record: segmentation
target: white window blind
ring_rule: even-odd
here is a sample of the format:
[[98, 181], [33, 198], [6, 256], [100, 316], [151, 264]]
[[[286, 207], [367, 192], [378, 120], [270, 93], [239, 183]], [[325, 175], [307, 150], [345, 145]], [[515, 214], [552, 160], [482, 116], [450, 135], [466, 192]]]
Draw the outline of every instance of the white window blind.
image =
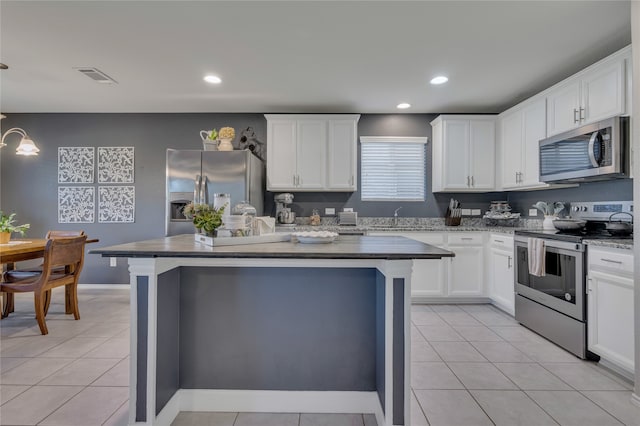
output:
[[361, 199], [371, 201], [424, 201], [426, 190], [426, 137], [361, 137]]

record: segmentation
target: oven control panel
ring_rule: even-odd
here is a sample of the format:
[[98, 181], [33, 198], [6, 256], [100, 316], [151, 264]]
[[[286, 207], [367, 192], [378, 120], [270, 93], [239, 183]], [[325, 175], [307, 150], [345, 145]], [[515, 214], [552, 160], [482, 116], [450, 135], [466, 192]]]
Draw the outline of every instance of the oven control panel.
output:
[[571, 217], [577, 219], [603, 221], [608, 221], [612, 214], [616, 214], [614, 217], [616, 221], [626, 221], [631, 222], [633, 213], [633, 201], [607, 201], [605, 202], [571, 202], [569, 210]]

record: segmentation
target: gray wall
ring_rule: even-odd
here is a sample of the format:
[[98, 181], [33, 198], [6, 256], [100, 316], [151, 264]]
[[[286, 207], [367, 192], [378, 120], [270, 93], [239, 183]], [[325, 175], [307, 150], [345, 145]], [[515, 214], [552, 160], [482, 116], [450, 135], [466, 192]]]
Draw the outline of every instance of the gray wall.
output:
[[[165, 153], [167, 148], [197, 149], [201, 147], [199, 130], [232, 126], [238, 131], [249, 126], [253, 127], [260, 141], [266, 142], [266, 120], [262, 114], [9, 114], [2, 122], [2, 128], [23, 127], [42, 149], [38, 157], [21, 157], [14, 154], [19, 139], [15, 134], [8, 138], [9, 146], [0, 150], [0, 208], [17, 213], [19, 223], [31, 223], [32, 227], [27, 236], [36, 237], [42, 236], [50, 229], [83, 229], [91, 236], [101, 240], [91, 247], [103, 246], [164, 236], [165, 206]], [[437, 114], [366, 114], [361, 117], [358, 128], [359, 136], [427, 136], [430, 142], [427, 147], [427, 200], [423, 202], [361, 202], [359, 193], [296, 193], [293, 207], [299, 216], [308, 216], [315, 207], [323, 213], [325, 207], [352, 207], [363, 217], [391, 216], [396, 208], [402, 206], [401, 217], [443, 217], [449, 197], [453, 196], [460, 200], [464, 208], [486, 209], [491, 200], [508, 199], [516, 209], [526, 214], [528, 206], [538, 200], [559, 201], [632, 199], [632, 184], [630, 180], [585, 184], [577, 188], [547, 191], [476, 194], [431, 194], [431, 128], [429, 123]], [[136, 215], [134, 224], [57, 224], [57, 148], [62, 146], [135, 146]], [[94, 255], [88, 255], [81, 279], [82, 283], [128, 283], [129, 279], [125, 260], [119, 260], [116, 268], [110, 268], [108, 260]], [[273, 214], [273, 194], [265, 193], [265, 213]]]

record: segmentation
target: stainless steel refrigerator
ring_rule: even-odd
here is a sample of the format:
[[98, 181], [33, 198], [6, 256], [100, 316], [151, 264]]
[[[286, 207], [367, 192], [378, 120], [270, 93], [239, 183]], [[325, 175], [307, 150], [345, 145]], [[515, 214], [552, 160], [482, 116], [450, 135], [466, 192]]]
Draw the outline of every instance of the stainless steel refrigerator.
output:
[[190, 202], [213, 204], [215, 193], [226, 193], [231, 194], [230, 209], [236, 204], [246, 200], [257, 209], [257, 215], [262, 215], [264, 207], [265, 179], [265, 167], [263, 162], [248, 150], [221, 151], [179, 150], [168, 149], [166, 167], [166, 236], [195, 232], [192, 222], [184, 217], [182, 210], [185, 205]]

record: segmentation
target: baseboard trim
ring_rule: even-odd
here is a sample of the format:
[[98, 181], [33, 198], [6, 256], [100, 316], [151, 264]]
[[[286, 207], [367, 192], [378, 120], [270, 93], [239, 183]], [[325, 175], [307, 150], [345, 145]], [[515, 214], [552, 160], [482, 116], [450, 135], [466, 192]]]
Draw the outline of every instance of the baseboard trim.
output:
[[129, 290], [131, 285], [127, 284], [78, 284], [78, 288], [83, 289], [90, 289], [111, 290]]
[[352, 413], [375, 414], [378, 425], [385, 425], [384, 417], [378, 397], [377, 392], [319, 391], [279, 391], [257, 390], [219, 390], [197, 389], [179, 389], [155, 418], [154, 425], [169, 426], [181, 411], [228, 412], [269, 412], [292, 413]]
[[414, 304], [490, 304], [492, 299], [485, 297], [435, 297], [415, 296], [411, 298], [411, 303]]

